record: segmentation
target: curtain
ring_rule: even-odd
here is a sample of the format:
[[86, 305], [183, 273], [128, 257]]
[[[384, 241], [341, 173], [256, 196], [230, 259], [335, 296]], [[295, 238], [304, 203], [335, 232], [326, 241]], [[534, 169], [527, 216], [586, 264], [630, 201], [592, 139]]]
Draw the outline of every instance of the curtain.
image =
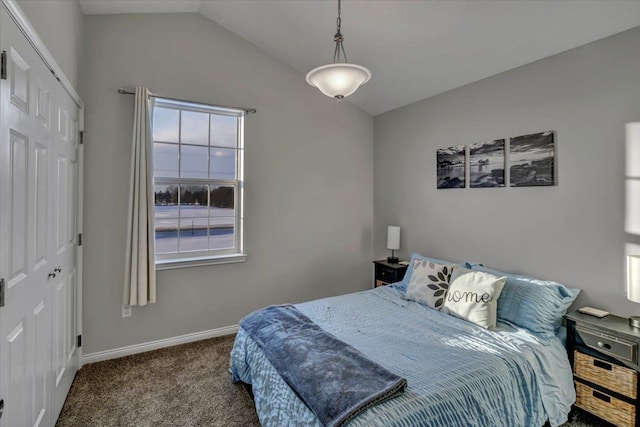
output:
[[123, 304], [132, 306], [136, 305], [141, 306], [156, 302], [156, 286], [154, 250], [153, 173], [151, 133], [151, 121], [153, 106], [148, 88], [137, 87], [135, 93], [135, 104], [133, 128], [131, 169], [128, 214], [128, 222], [126, 248], [124, 292]]

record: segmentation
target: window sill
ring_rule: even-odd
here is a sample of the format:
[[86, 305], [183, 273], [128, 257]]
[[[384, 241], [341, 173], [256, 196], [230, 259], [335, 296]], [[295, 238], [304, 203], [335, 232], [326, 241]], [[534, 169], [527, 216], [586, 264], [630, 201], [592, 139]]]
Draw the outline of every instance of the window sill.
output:
[[222, 264], [245, 262], [247, 255], [245, 254], [230, 254], [226, 255], [222, 255], [214, 257], [199, 257], [168, 260], [157, 260], [155, 266], [157, 271], [183, 268], [204, 266]]

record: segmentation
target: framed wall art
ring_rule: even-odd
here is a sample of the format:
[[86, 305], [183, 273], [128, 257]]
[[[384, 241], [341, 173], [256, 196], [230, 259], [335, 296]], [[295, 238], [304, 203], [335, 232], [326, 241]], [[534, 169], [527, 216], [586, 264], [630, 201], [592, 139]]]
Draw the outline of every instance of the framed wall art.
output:
[[480, 142], [469, 145], [470, 188], [505, 187], [505, 139], [498, 139], [489, 141]]
[[466, 152], [465, 145], [440, 149], [437, 149], [437, 189], [461, 188], [465, 188], [465, 178]]
[[551, 131], [544, 132], [510, 138], [509, 149], [509, 160], [510, 182], [510, 187], [543, 186], [551, 186], [555, 185], [555, 132]]

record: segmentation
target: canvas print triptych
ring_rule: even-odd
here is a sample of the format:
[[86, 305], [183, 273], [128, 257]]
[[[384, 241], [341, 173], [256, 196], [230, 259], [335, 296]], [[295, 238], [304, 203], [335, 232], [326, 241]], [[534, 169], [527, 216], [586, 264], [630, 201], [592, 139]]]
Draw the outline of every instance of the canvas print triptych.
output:
[[507, 157], [505, 149], [505, 139], [499, 139], [469, 144], [468, 149], [468, 160], [466, 145], [437, 149], [437, 189], [460, 188], [466, 188], [466, 168], [469, 167], [469, 188], [505, 187], [505, 172], [509, 163], [509, 186], [514, 187], [539, 186], [555, 186], [554, 164], [555, 160], [555, 133], [551, 131], [509, 138], [509, 152]]

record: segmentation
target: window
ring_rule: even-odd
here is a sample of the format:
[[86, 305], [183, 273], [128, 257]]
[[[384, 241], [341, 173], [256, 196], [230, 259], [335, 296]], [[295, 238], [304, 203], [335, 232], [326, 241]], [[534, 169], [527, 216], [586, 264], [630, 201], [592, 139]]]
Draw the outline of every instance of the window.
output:
[[153, 146], [155, 241], [156, 268], [168, 268], [193, 264], [239, 261], [243, 259], [242, 213], [243, 169], [243, 133], [244, 111], [160, 98], [156, 98], [152, 122]]

